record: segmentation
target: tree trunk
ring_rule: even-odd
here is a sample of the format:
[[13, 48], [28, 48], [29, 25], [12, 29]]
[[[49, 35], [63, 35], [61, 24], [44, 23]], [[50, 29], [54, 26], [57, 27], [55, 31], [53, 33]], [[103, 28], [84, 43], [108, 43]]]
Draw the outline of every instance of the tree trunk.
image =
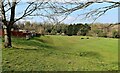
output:
[[5, 33], [4, 40], [5, 38], [4, 47], [7, 48], [11, 48], [12, 47], [11, 40], [11, 26], [9, 24], [4, 30], [4, 35]]

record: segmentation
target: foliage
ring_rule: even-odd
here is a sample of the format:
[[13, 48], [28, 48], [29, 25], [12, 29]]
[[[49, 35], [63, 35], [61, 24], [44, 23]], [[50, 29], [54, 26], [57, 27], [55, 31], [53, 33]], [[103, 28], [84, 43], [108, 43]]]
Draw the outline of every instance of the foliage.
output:
[[112, 32], [112, 37], [114, 38], [118, 38], [119, 36], [119, 35], [118, 31], [114, 30]]
[[68, 27], [67, 34], [68, 36], [72, 36], [73, 34], [73, 25], [69, 25]]
[[52, 35], [56, 35], [57, 33], [57, 32], [54, 28], [51, 32]]
[[[29, 28], [29, 30], [34, 30], [38, 33], [43, 34], [52, 34], [56, 35], [57, 34], [62, 35], [63, 32], [65, 35], [73, 36], [72, 35], [86, 36], [86, 35], [90, 36], [103, 37], [112, 37], [118, 38], [120, 36], [116, 34], [117, 33], [112, 31], [115, 30], [119, 31], [118, 30], [118, 28], [114, 28], [114, 30], [113, 27], [117, 27], [119, 25], [117, 24], [102, 24], [98, 23], [94, 24], [86, 24], [88, 23], [83, 24], [81, 23], [73, 24], [67, 25], [69, 24], [60, 23], [56, 25], [55, 25], [48, 23], [32, 23], [28, 25], [18, 24], [12, 27], [19, 27], [20, 29], [24, 29]], [[115, 33], [117, 36], [115, 37]]]

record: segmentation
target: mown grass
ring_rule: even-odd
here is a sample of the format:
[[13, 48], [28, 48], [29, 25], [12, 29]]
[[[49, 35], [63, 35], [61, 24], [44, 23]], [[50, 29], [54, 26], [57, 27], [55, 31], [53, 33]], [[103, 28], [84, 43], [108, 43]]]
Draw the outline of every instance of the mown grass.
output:
[[[101, 71], [114, 70], [118, 70], [118, 39], [106, 38], [101, 38], [89, 37], [89, 39], [85, 39], [88, 37], [78, 36], [44, 36], [40, 37], [36, 37], [29, 40], [25, 40], [24, 38], [12, 38], [13, 48], [7, 49], [3, 48], [2, 50], [3, 60], [2, 58], [3, 64], [3, 71], [43, 71]], [[83, 39], [80, 38], [85, 38]]]

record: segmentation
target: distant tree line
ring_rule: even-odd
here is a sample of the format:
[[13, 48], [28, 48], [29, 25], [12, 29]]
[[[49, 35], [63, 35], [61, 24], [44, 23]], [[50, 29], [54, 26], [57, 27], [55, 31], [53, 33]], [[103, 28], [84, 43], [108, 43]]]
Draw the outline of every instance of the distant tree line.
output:
[[115, 23], [117, 24], [100, 24], [102, 23], [89, 24], [85, 23], [85, 24], [80, 23], [74, 24], [70, 24], [70, 25], [62, 23], [54, 25], [50, 23], [35, 23], [25, 22], [24, 24], [22, 23], [18, 23], [13, 26], [14, 29], [16, 30], [20, 29], [25, 30], [34, 31], [39, 34], [44, 35], [66, 35], [71, 36], [75, 35], [80, 36], [89, 36], [100, 37], [104, 37], [119, 38], [120, 37], [120, 33], [118, 31], [119, 24]]

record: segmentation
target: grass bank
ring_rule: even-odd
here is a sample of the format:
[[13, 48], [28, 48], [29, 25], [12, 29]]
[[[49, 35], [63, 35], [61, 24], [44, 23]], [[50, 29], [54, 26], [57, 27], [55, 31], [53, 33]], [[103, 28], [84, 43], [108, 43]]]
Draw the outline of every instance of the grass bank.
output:
[[[13, 48], [7, 49], [3, 48], [2, 50], [3, 60], [2, 58], [3, 64], [3, 71], [43, 71], [92, 71], [99, 71], [104, 70], [102, 71], [111, 70], [118, 70], [118, 39], [106, 38], [101, 38], [89, 37], [89, 39], [86, 39], [88, 37], [78, 36], [43, 36], [41, 37], [36, 37], [29, 40], [25, 40], [24, 38], [12, 38]], [[81, 39], [82, 38], [83, 38], [85, 39]]]

